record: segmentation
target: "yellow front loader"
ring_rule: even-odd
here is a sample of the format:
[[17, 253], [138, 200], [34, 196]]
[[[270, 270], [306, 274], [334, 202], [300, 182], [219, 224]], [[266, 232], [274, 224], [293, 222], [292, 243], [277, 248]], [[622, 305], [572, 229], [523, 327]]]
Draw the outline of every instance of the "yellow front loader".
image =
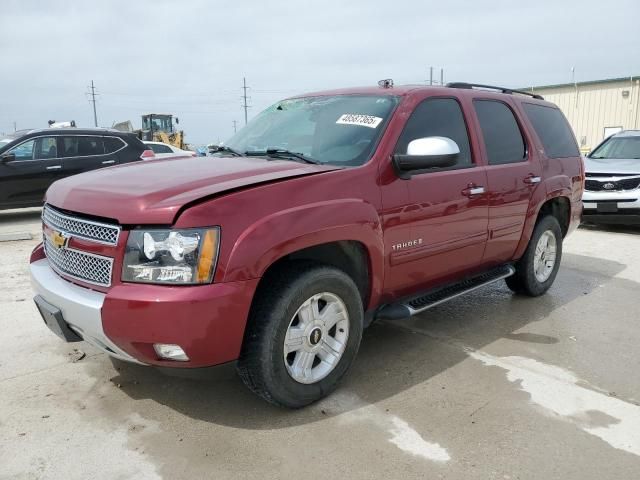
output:
[[[142, 128], [139, 132], [139, 136], [141, 140], [150, 141], [154, 141], [169, 144], [181, 149], [185, 149], [184, 136], [184, 131], [175, 129], [173, 121], [173, 115], [169, 114], [146, 114], [142, 116]], [[175, 121], [176, 125], [180, 122], [176, 116]]]

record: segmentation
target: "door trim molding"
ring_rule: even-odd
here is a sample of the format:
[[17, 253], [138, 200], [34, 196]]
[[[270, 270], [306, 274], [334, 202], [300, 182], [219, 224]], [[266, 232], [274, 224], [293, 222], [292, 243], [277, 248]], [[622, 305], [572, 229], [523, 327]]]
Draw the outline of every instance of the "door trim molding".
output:
[[392, 266], [414, 261], [420, 259], [458, 249], [486, 242], [488, 239], [488, 232], [484, 231], [475, 234], [440, 242], [436, 244], [426, 245], [406, 251], [394, 252], [390, 253], [390, 262]]

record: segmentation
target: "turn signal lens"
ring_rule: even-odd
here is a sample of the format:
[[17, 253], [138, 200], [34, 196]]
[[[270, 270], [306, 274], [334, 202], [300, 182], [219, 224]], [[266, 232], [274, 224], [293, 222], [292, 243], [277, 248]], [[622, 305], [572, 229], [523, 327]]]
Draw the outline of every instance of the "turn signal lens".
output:
[[208, 230], [205, 234], [201, 247], [200, 258], [198, 262], [197, 276], [197, 280], [199, 283], [203, 283], [209, 280], [217, 253], [216, 251], [218, 244], [218, 230]]

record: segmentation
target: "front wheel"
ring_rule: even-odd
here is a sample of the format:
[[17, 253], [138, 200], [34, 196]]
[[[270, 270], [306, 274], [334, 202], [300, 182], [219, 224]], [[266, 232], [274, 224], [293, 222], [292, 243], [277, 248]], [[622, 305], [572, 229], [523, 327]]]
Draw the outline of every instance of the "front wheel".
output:
[[507, 286], [515, 292], [535, 297], [543, 294], [552, 286], [558, 271], [562, 254], [562, 234], [560, 226], [556, 218], [552, 216], [546, 216], [538, 221], [524, 255], [516, 264], [516, 273], [506, 279]]
[[238, 364], [238, 371], [245, 384], [255, 393], [274, 404], [291, 408], [299, 408], [324, 397], [334, 389], [347, 371], [358, 351], [363, 329], [363, 309], [360, 294], [352, 279], [342, 271], [331, 267], [303, 262], [280, 271], [264, 281], [253, 305], [242, 351]]

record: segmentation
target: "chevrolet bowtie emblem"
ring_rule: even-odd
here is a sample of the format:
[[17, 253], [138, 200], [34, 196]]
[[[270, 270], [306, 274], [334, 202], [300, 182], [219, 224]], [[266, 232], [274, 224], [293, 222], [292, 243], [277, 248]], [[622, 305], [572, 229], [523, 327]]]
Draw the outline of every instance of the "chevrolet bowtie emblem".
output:
[[67, 245], [70, 237], [65, 235], [64, 233], [53, 230], [51, 234], [50, 239], [54, 246], [59, 249], [65, 248]]

